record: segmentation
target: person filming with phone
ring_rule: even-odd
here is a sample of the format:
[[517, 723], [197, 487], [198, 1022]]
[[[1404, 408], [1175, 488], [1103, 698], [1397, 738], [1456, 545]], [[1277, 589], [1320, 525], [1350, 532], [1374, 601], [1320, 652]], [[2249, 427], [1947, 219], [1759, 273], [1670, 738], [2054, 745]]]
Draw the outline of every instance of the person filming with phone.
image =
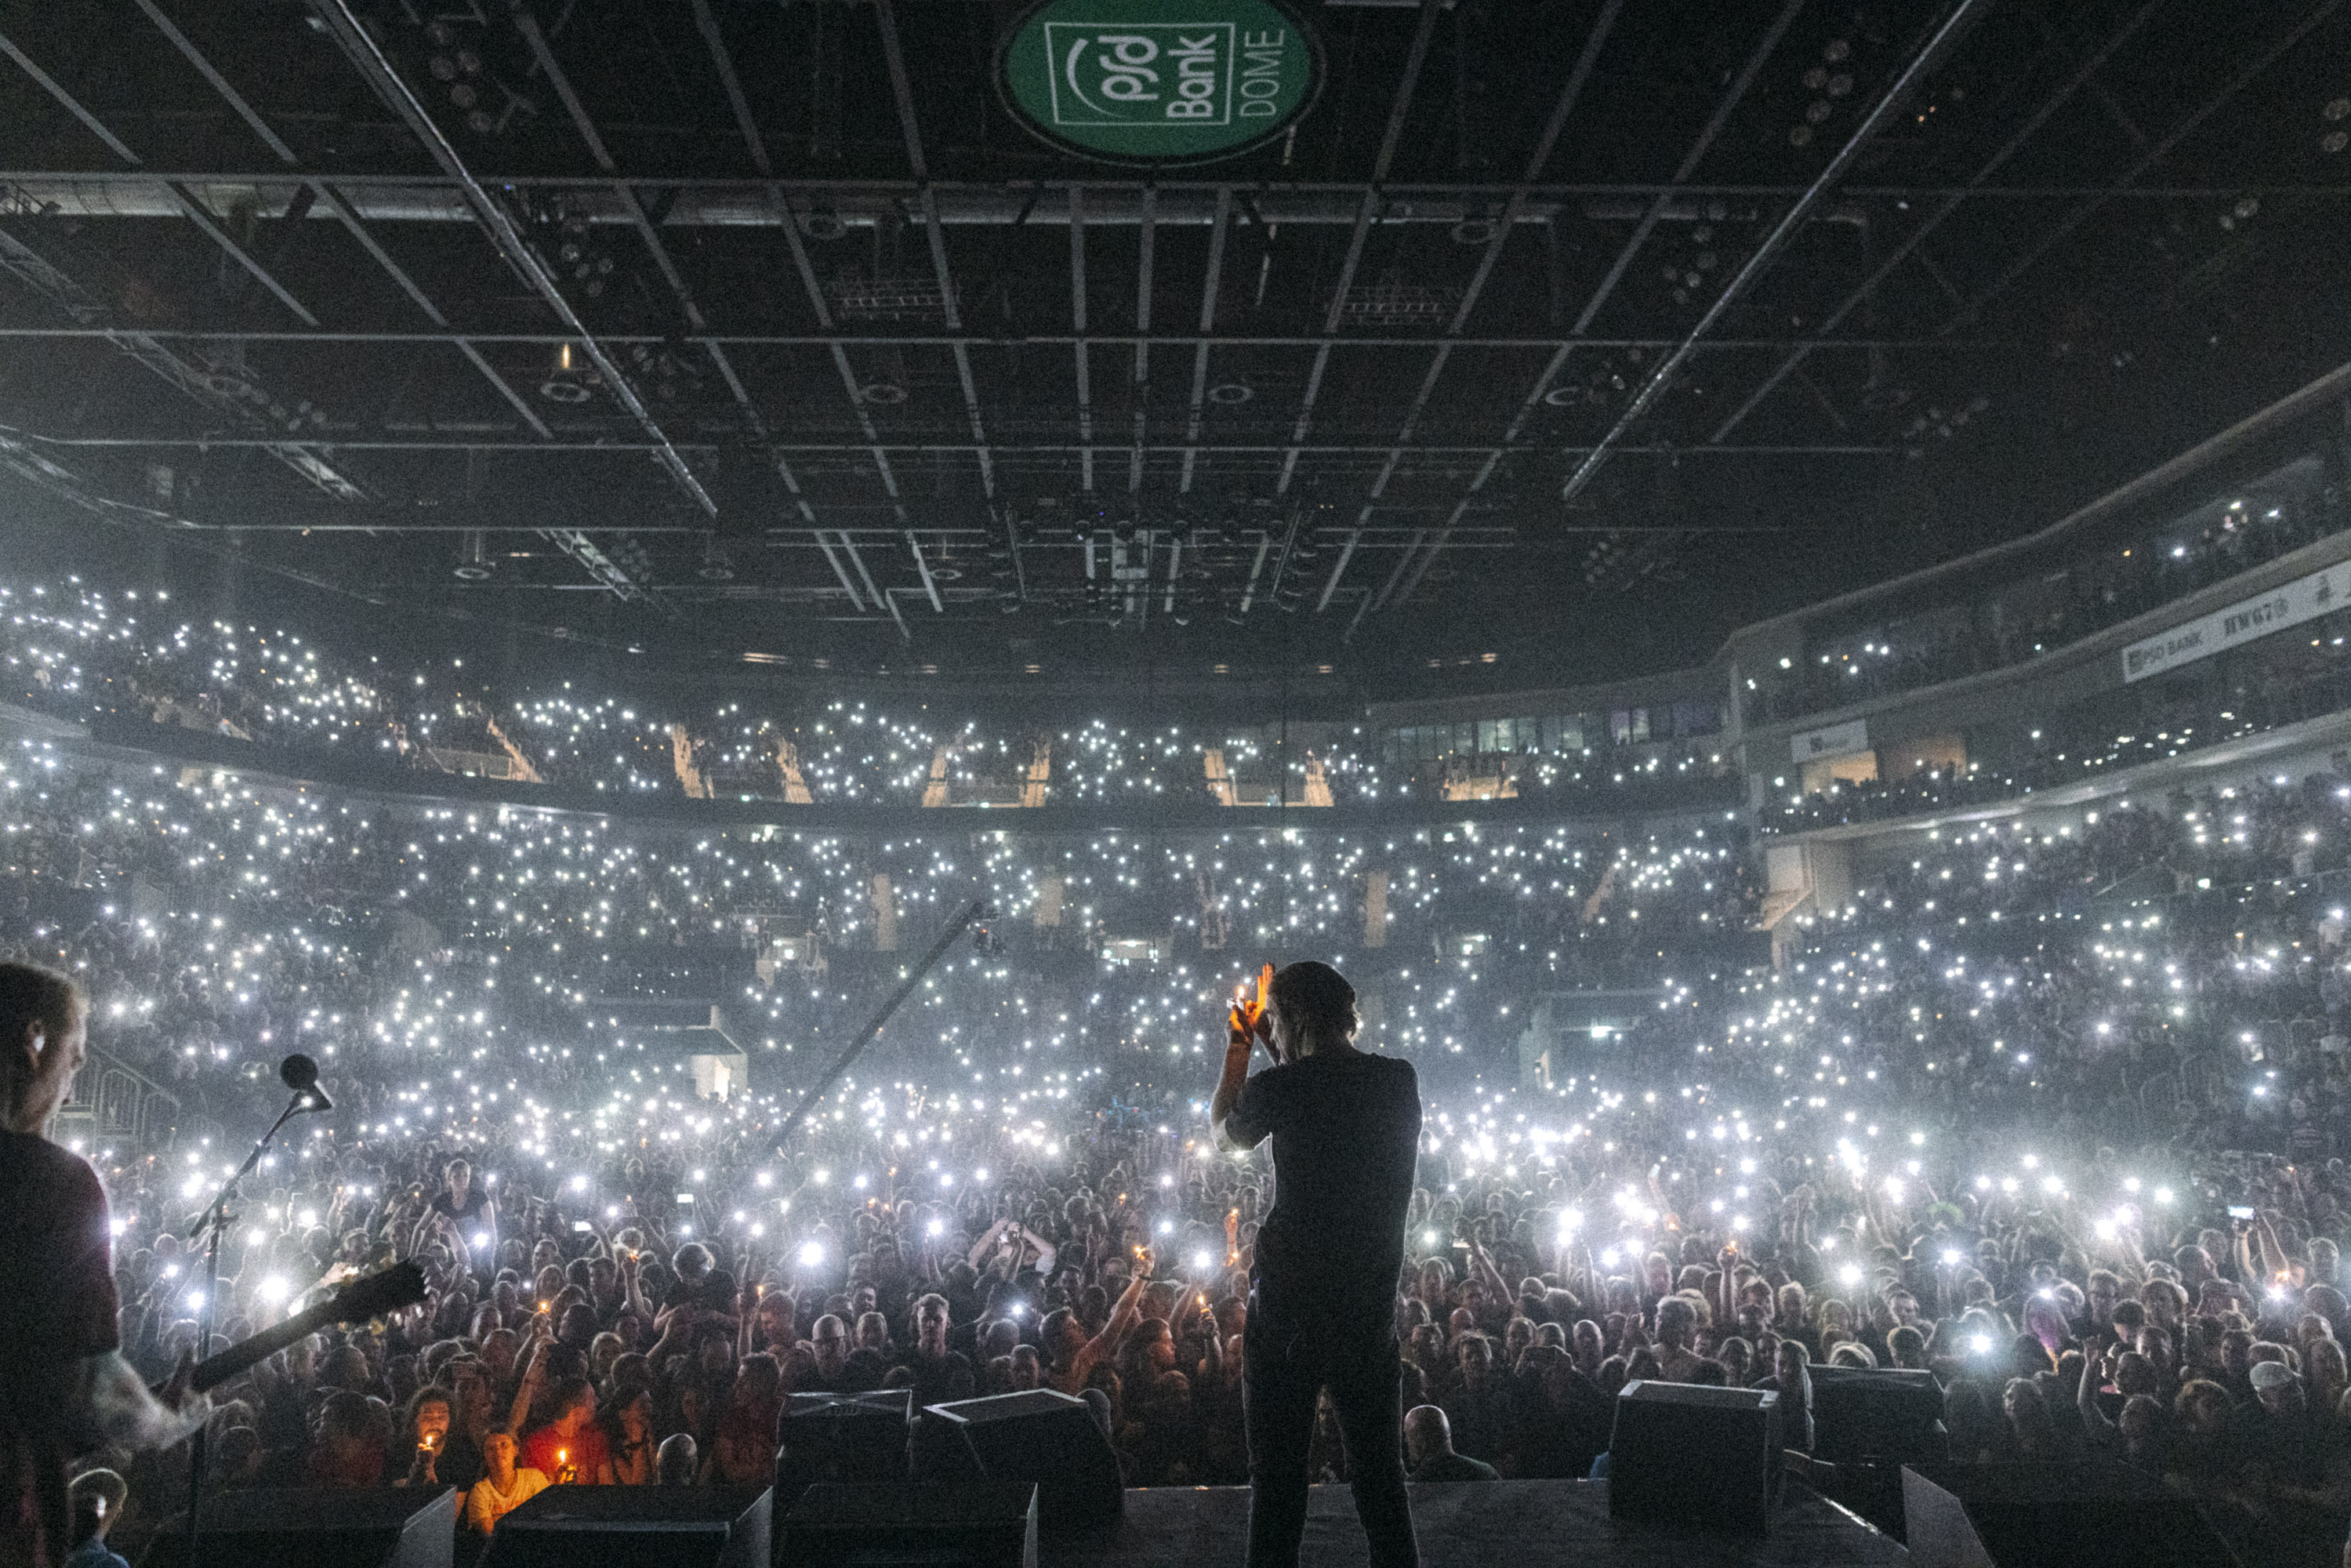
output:
[[[1220, 1146], [1239, 1152], [1271, 1138], [1276, 1197], [1257, 1237], [1243, 1341], [1243, 1404], [1252, 1493], [1248, 1563], [1253, 1568], [1289, 1568], [1299, 1561], [1308, 1502], [1308, 1458], [1320, 1392], [1329, 1389], [1338, 1418], [1355, 1502], [1374, 1568], [1413, 1568], [1418, 1563], [1400, 1445], [1400, 1356], [1394, 1310], [1423, 1114], [1416, 1074], [1409, 1062], [1356, 1048], [1360, 1021], [1353, 988], [1331, 966], [1308, 960], [1286, 966], [1259, 985], [1260, 1005], [1236, 1004], [1211, 1117]], [[1261, 1043], [1274, 1064], [1251, 1077], [1250, 1059]]]

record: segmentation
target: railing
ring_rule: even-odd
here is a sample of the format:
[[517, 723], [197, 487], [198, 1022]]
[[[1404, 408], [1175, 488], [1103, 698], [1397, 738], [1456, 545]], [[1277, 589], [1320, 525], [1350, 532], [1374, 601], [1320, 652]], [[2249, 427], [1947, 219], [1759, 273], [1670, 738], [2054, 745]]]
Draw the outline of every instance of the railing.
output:
[[138, 1147], [177, 1131], [182, 1118], [181, 1098], [141, 1072], [96, 1049], [89, 1049], [84, 1068], [85, 1081], [89, 1083], [89, 1103], [94, 1134], [103, 1139], [122, 1141]]
[[2150, 710], [2118, 717], [2111, 714], [2093, 729], [2094, 715], [2076, 724], [2062, 714], [2045, 724], [2047, 754], [2007, 772], [1971, 769], [1963, 775], [1934, 768], [1899, 780], [1846, 783], [1764, 810], [1758, 829], [1764, 833], [1800, 831], [1813, 828], [1892, 821], [1925, 813], [1996, 804], [2043, 790], [2083, 783], [2114, 772], [2351, 710], [2351, 667], [2270, 681], [2252, 691], [2210, 694], [2196, 706], [2173, 702], [2158, 718]]
[[512, 758], [503, 753], [489, 753], [424, 746], [418, 748], [422, 758], [431, 768], [446, 773], [506, 780], [522, 780], [525, 777], [523, 770]]

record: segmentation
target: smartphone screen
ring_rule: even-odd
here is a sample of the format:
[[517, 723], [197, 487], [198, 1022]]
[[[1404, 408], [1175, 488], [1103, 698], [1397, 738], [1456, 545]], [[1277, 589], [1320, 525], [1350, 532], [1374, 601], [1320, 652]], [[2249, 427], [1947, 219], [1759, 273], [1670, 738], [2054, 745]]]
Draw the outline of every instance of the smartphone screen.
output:
[[582, 1220], [576, 1220], [572, 1223], [571, 1229], [576, 1233], [589, 1233], [592, 1232], [592, 1227], [589, 1222]]
[[2248, 1206], [2230, 1206], [2227, 1211], [2231, 1218], [2241, 1220], [2252, 1220], [2255, 1216], [2254, 1207]]

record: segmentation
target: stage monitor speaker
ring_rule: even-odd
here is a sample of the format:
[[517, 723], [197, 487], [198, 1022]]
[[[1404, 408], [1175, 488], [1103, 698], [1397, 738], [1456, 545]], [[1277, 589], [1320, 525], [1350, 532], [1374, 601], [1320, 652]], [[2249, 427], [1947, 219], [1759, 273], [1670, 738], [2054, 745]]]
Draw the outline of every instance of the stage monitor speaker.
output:
[[[1904, 1469], [1905, 1536], [1913, 1555], [1932, 1568], [1979, 1568], [1967, 1542], [1994, 1568], [2245, 1568], [2241, 1560], [2206, 1522], [2192, 1500], [2168, 1492], [2159, 1478], [2108, 1459], [2066, 1465], [1990, 1464]], [[1950, 1505], [1943, 1498], [1956, 1500], [1967, 1534], [1953, 1528]]]
[[[408, 1489], [330, 1490], [259, 1489], [222, 1492], [204, 1499], [195, 1560], [198, 1568], [449, 1568], [453, 1554], [459, 1494], [453, 1487], [433, 1494]], [[141, 1568], [185, 1568], [184, 1512], [166, 1522], [141, 1559]]]
[[1949, 1460], [1948, 1433], [1942, 1422], [1944, 1392], [1929, 1372], [1817, 1364], [1811, 1367], [1814, 1438], [1812, 1453], [1820, 1459], [1841, 1463], [1874, 1459], [1938, 1465]]
[[1612, 1516], [1687, 1530], [1752, 1536], [1769, 1531], [1781, 1442], [1777, 1393], [1767, 1390], [1737, 1389], [1638, 1380], [1626, 1385], [1618, 1396], [1609, 1457], [1609, 1506]]
[[1039, 1554], [1038, 1487], [1029, 1482], [980, 1481], [937, 1484], [813, 1484], [778, 1519], [774, 1568], [1037, 1568]]
[[807, 1486], [822, 1483], [884, 1483], [907, 1479], [909, 1431], [913, 1396], [911, 1390], [894, 1388], [855, 1395], [789, 1395], [778, 1420], [775, 1479], [776, 1507], [786, 1511]]
[[765, 1568], [770, 1554], [771, 1490], [581, 1486], [549, 1487], [499, 1520], [477, 1568]]
[[1038, 1486], [1040, 1527], [1049, 1534], [1086, 1529], [1119, 1518], [1123, 1510], [1123, 1480], [1116, 1456], [1084, 1400], [1043, 1388], [929, 1406], [925, 1411], [961, 1436], [963, 1448], [987, 1479], [1033, 1482]]

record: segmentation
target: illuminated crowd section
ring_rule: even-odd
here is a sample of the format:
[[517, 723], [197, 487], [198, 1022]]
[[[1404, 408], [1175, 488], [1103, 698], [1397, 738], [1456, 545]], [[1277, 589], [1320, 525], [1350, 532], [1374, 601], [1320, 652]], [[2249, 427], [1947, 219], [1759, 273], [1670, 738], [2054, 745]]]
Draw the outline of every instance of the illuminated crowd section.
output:
[[[2225, 1207], [2276, 1189], [2258, 1155], [2330, 1155], [2351, 1090], [2345, 908], [2351, 894], [2351, 779], [2318, 758], [1959, 820], [1928, 817], [1840, 841], [1734, 789], [1631, 782], [1609, 796], [1378, 791], [1387, 755], [1426, 719], [1301, 757], [1261, 734], [1196, 739], [1073, 718], [1050, 739], [1054, 811], [918, 809], [1017, 771], [1040, 735], [937, 730], [849, 700], [818, 705], [786, 747], [807, 794], [739, 814], [709, 782], [740, 762], [628, 700], [587, 689], [467, 706], [461, 663], [431, 674], [320, 650], [292, 633], [181, 622], [168, 598], [64, 583], [7, 589], [11, 741], [0, 761], [0, 951], [69, 968], [92, 995], [91, 1057], [59, 1134], [94, 1158], [110, 1187], [150, 1360], [187, 1336], [201, 1287], [169, 1239], [241, 1155], [292, 1051], [318, 1059], [336, 1112], [298, 1123], [265, 1166], [219, 1304], [257, 1323], [371, 1236], [509, 1268], [542, 1301], [560, 1287], [526, 1238], [558, 1223], [707, 1241], [730, 1270], [829, 1303], [891, 1247], [977, 1254], [1007, 1215], [1061, 1248], [1157, 1246], [1217, 1313], [1242, 1299], [1268, 1156], [1217, 1154], [1207, 1120], [1230, 988], [1269, 960], [1326, 958], [1358, 986], [1365, 1045], [1416, 1063], [1426, 1110], [1410, 1259], [1488, 1283], [1573, 1281], [1591, 1312], [1740, 1243], [1815, 1248], [1839, 1313], [1898, 1299], [1878, 1239], [1951, 1234], [1938, 1308], [1966, 1341], [1991, 1339], [1985, 1293], [2013, 1285], [2015, 1245], [2142, 1252], [2194, 1238], [2226, 1256]], [[458, 1153], [473, 1158], [510, 1217], [500, 1232], [405, 1236], [400, 1196]], [[987, 911], [788, 1135], [784, 1125], [881, 1001], [974, 901]], [[1180, 1415], [1207, 1447], [1138, 1463], [1146, 1480], [1218, 1475], [1212, 1389]], [[2277, 1243], [2299, 1260], [2347, 1209], [2324, 1174]], [[339, 747], [392, 758], [338, 784], [259, 765]], [[434, 791], [457, 753], [513, 762], [490, 800]], [[1012, 1324], [981, 1316], [982, 1387], [1014, 1386]], [[1120, 827], [1119, 800], [1196, 786], [1196, 810]], [[251, 767], [191, 761], [172, 736], [250, 742]], [[1301, 799], [1259, 810], [1268, 757], [1286, 754]], [[1532, 703], [1510, 738], [1568, 739]], [[1121, 1438], [1173, 1429], [1126, 1406]]]
[[634, 796], [803, 803], [1021, 807], [1163, 799], [1236, 806], [1302, 806], [1544, 796], [1637, 800], [1666, 788], [1729, 780], [1719, 699], [1375, 728], [1358, 719], [1260, 717], [1250, 723], [1001, 718], [981, 702], [758, 696], [705, 702], [648, 681], [638, 697], [614, 695], [622, 681], [503, 679], [459, 655], [427, 665], [322, 644], [282, 627], [186, 614], [167, 591], [109, 590], [72, 577], [50, 583], [0, 580], [0, 665], [7, 698], [72, 721], [143, 719], [298, 753], [329, 750], [408, 768]]
[[[1204, 1102], [1221, 1047], [1220, 997], [1264, 956], [1322, 956], [1357, 978], [1369, 1044], [1415, 1060], [1431, 1102], [1427, 1150], [1452, 1176], [1525, 1181], [1584, 1150], [1605, 1170], [1664, 1157], [1729, 1233], [1744, 1222], [1742, 1173], [1823, 1182], [1844, 1171], [1920, 1198], [1956, 1181], [2052, 1184], [2104, 1199], [2104, 1145], [2168, 1148], [2147, 1178], [2186, 1190], [2201, 1150], [2323, 1141], [2344, 1092], [2342, 894], [2351, 786], [2323, 772], [2153, 809], [2116, 801], [2054, 818], [1921, 835], [1922, 854], [1796, 925], [1775, 970], [1760, 934], [1751, 845], [1729, 813], [1639, 826], [1618, 819], [1428, 826], [1378, 835], [1265, 826], [1190, 836], [1026, 833], [987, 826], [891, 838], [687, 827], [572, 813], [390, 804], [259, 779], [85, 757], [26, 740], [7, 758], [0, 934], [12, 952], [69, 967], [96, 998], [94, 1079], [119, 1069], [174, 1105], [162, 1145], [92, 1147], [132, 1210], [170, 1209], [213, 1181], [281, 1054], [305, 1050], [335, 1079], [340, 1115], [300, 1147], [390, 1160], [428, 1143], [616, 1188], [625, 1162], [664, 1154], [705, 1173], [698, 1198], [765, 1228], [786, 1221], [748, 1181], [783, 1156], [762, 1137], [947, 917], [974, 897], [995, 907], [977, 939], [955, 948], [823, 1109], [795, 1167], [883, 1174], [914, 1151], [942, 1192], [988, 1160], [1050, 1159], [1106, 1118], [1164, 1129], [1167, 1171], [1205, 1150]], [[742, 1056], [725, 1098], [696, 1083], [695, 1055]], [[1640, 1205], [1585, 1220], [1639, 1227]]]

